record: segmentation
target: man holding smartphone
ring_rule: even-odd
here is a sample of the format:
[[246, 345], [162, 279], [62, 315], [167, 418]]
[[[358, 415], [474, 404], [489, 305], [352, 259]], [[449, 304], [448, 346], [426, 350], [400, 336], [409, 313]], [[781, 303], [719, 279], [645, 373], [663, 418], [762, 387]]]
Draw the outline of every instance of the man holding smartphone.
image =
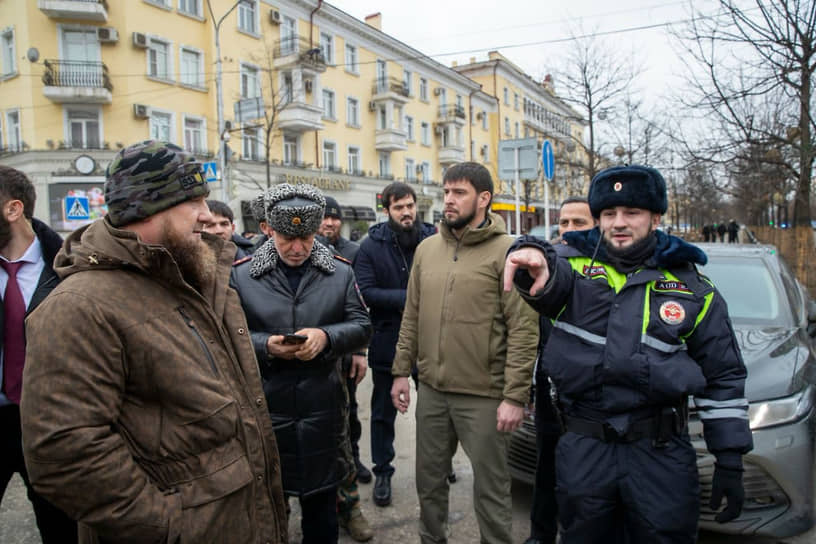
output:
[[365, 348], [371, 333], [371, 324], [351, 267], [314, 239], [325, 209], [325, 199], [317, 188], [307, 185], [280, 184], [266, 193], [263, 205], [271, 236], [251, 258], [237, 262], [232, 275], [232, 284], [239, 294], [260, 368], [266, 398], [279, 446], [284, 493], [301, 500], [303, 543], [332, 543], [338, 540], [336, 505], [337, 486], [352, 468], [345, 466], [341, 452], [344, 394], [338, 368], [341, 355]]

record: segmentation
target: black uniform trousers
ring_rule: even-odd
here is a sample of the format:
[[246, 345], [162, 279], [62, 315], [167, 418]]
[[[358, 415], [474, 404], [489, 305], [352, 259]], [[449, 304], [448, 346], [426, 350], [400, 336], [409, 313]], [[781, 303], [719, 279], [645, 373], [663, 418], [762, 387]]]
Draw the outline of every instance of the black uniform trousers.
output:
[[604, 544], [615, 542], [661, 544], [692, 544], [696, 543], [700, 500], [696, 455], [687, 435], [672, 435], [662, 447], [656, 447], [650, 437], [631, 442], [606, 442], [593, 437], [567, 431], [561, 438], [556, 449], [556, 489], [563, 544]]
[[14, 473], [19, 473], [26, 485], [28, 498], [32, 504], [38, 528], [44, 544], [69, 544], [77, 542], [77, 523], [33, 490], [30, 483], [24, 461], [22, 447], [20, 413], [18, 405], [14, 404], [0, 406], [0, 500], [4, 494], [10, 480]]

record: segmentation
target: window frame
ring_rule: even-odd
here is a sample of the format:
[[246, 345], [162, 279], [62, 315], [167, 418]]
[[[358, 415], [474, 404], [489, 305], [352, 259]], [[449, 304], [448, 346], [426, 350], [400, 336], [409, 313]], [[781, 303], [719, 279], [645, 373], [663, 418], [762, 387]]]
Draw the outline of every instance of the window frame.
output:
[[171, 143], [176, 143], [177, 138], [176, 136], [175, 117], [176, 115], [174, 111], [151, 107], [150, 110], [150, 115], [148, 121], [148, 137], [151, 139], [157, 139], [162, 140], [163, 138], [159, 135], [154, 133], [154, 129], [155, 125], [154, 120], [156, 117], [163, 116], [168, 118], [168, 138], [165, 139]]
[[[237, 25], [237, 29], [238, 31], [254, 37], [260, 37], [259, 32], [259, 22], [260, 2], [257, 0], [241, 0], [238, 4], [236, 9]], [[251, 20], [246, 15], [247, 10], [249, 10], [248, 5], [252, 5], [251, 12], [252, 28], [246, 28], [242, 26], [242, 22]]]
[[[184, 15], [198, 19], [203, 20], [203, 11], [202, 0], [178, 0], [177, 5], [177, 10], [180, 14]], [[182, 7], [182, 3], [191, 4], [195, 5], [195, 11], [190, 11]]]
[[263, 148], [260, 131], [259, 127], [252, 127], [250, 128], [243, 128], [241, 132], [242, 160], [256, 161], [256, 162], [264, 160], [263, 155]]
[[430, 146], [431, 144], [430, 124], [426, 121], [422, 121], [420, 125], [420, 139], [421, 145], [426, 146]]
[[[2, 73], [0, 73], [0, 79], [6, 79], [18, 75], [18, 67], [16, 55], [16, 33], [13, 25], [0, 30], [0, 47], [2, 47], [2, 53], [0, 57], [0, 69], [2, 69]], [[7, 69], [7, 64], [10, 64], [10, 69]]]
[[[148, 45], [146, 52], [147, 77], [151, 79], [163, 82], [168, 82], [175, 83], [173, 76], [174, 72], [173, 59], [173, 49], [172, 51], [173, 42], [162, 37], [152, 35], [148, 35]], [[151, 54], [159, 55], [155, 46], [157, 43], [166, 47], [166, 76], [156, 73], [152, 73], [152, 65]], [[158, 55], [156, 61], [158, 68]]]
[[[323, 170], [336, 170], [338, 167], [338, 148], [337, 143], [333, 140], [324, 139], [321, 148], [323, 163]], [[326, 159], [331, 156], [331, 161]]]
[[423, 102], [429, 102], [429, 90], [428, 79], [420, 76], [419, 81], [419, 100]]
[[[355, 128], [360, 128], [360, 101], [357, 97], [347, 96], [346, 105], [346, 125]], [[351, 107], [353, 102], [353, 108]]]
[[[345, 43], [344, 48], [344, 65], [345, 71], [352, 74], [359, 75], [359, 49], [357, 45], [348, 43]], [[351, 59], [350, 56], [350, 51], [351, 53]]]
[[414, 118], [411, 116], [406, 115], [404, 118], [404, 123], [405, 123], [404, 127], [406, 134], [406, 141], [413, 142], [415, 141]]
[[[204, 73], [204, 56], [203, 51], [195, 47], [189, 45], [179, 44], [179, 84], [188, 87], [198, 89], [206, 89], [203, 79]], [[191, 83], [184, 80], [184, 57], [185, 52], [195, 54], [197, 58], [197, 68], [194, 76], [196, 81]]]
[[[183, 114], [182, 119], [183, 136], [184, 144], [182, 147], [193, 154], [202, 155], [207, 154], [207, 132], [206, 117], [187, 114]], [[198, 129], [200, 132], [199, 140], [200, 148], [198, 149], [191, 149], [187, 147], [187, 135], [188, 131], [187, 122], [191, 121], [200, 123]]]
[[[359, 175], [363, 171], [362, 164], [362, 154], [361, 147], [357, 145], [347, 145], [347, 173], [351, 175]], [[356, 168], [352, 168], [352, 157], [356, 157]]]
[[[336, 95], [335, 90], [325, 87], [321, 89], [321, 104], [323, 109], [322, 116], [323, 119], [331, 121], [336, 121]], [[327, 111], [327, 105], [326, 100], [327, 96], [330, 97], [330, 111]]]
[[[76, 104], [66, 104], [63, 108], [64, 136], [64, 140], [71, 148], [82, 149], [103, 149], [103, 132], [101, 108]], [[72, 112], [80, 112], [88, 114], [94, 114], [96, 118], [98, 143], [98, 147], [92, 147], [88, 145], [87, 130], [87, 126], [84, 127], [84, 138], [81, 146], [74, 146], [72, 126], [72, 122], [79, 121], [80, 119], [70, 117]], [[92, 121], [89, 119], [83, 119], [83, 125], [87, 125], [86, 121]]]
[[[334, 34], [324, 31], [320, 31], [319, 38], [319, 46], [324, 55], [326, 64], [331, 65], [335, 65], [335, 38]], [[327, 38], [328, 42], [324, 44], [324, 37]]]
[[[261, 71], [257, 65], [247, 62], [241, 61], [239, 71], [239, 87], [241, 99], [257, 98], [262, 96], [261, 81], [260, 75]], [[251, 96], [245, 93], [245, 90], [249, 88], [248, 81], [245, 86], [245, 77], [247, 80], [249, 76], [254, 74], [255, 82], [254, 86], [256, 94]]]

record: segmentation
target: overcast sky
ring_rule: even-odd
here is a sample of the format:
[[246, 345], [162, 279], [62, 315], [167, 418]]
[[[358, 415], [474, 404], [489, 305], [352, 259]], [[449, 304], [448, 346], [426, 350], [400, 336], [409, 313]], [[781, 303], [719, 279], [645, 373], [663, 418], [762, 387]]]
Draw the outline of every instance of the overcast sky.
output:
[[[446, 65], [454, 60], [464, 64], [472, 57], [481, 60], [486, 59], [488, 50], [498, 50], [536, 79], [553, 70], [569, 42], [556, 43], [570, 36], [570, 31], [603, 32], [611, 33], [605, 38], [625, 52], [635, 51], [645, 68], [639, 86], [648, 102], [653, 102], [669, 88], [678, 84], [674, 77], [684, 69], [673, 50], [665, 23], [681, 23], [689, 18], [689, 0], [571, 0], [564, 2], [533, 0], [412, 0], [408, 1], [346, 0], [329, 0], [332, 4], [359, 19], [378, 11], [382, 13], [382, 30]], [[695, 10], [711, 12], [716, 4], [715, 0], [694, 0]]]

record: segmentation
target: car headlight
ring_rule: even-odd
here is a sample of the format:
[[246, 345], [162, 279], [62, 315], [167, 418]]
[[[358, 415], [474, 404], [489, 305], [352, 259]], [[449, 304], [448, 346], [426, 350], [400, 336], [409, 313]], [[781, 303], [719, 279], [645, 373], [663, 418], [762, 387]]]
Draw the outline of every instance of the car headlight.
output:
[[751, 430], [760, 429], [796, 421], [808, 414], [813, 406], [813, 388], [809, 386], [791, 396], [779, 399], [749, 404], [748, 412], [749, 422]]

